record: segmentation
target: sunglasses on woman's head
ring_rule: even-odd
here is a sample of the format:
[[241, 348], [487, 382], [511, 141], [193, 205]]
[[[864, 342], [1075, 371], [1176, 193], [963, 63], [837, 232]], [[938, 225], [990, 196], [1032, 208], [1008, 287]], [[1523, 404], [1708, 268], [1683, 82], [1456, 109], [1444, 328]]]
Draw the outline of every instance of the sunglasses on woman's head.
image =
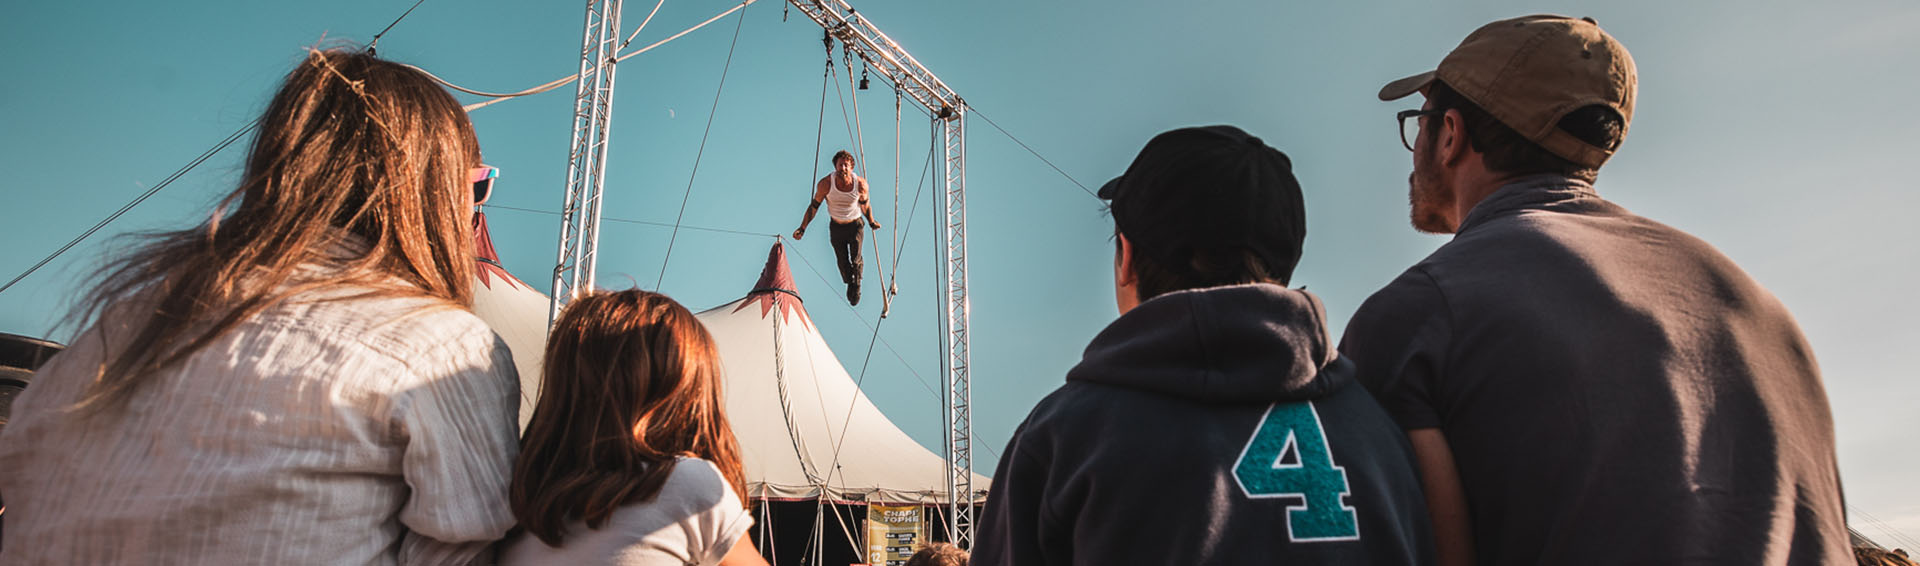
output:
[[470, 169], [470, 180], [473, 186], [474, 204], [478, 205], [484, 203], [490, 196], [494, 181], [499, 175], [500, 170], [495, 167], [483, 165], [479, 167]]

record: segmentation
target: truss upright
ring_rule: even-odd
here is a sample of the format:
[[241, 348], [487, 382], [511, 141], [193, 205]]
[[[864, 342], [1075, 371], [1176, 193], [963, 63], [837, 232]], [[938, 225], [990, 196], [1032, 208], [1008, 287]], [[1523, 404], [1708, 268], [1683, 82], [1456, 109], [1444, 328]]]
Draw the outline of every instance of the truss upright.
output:
[[594, 286], [605, 167], [610, 129], [622, 0], [587, 0], [572, 131], [558, 255], [553, 273], [549, 324], [553, 322], [564, 304]]
[[943, 198], [939, 199], [936, 213], [944, 222], [941, 241], [941, 271], [945, 286], [941, 298], [944, 354], [942, 368], [946, 378], [946, 431], [951, 527], [954, 544], [971, 549], [973, 518], [973, 490], [972, 485], [969, 327], [970, 307], [968, 292], [965, 191], [965, 119], [964, 106], [945, 117], [936, 118], [936, 126], [941, 128], [941, 152], [943, 176]]
[[943, 197], [938, 200], [936, 214], [944, 221], [939, 243], [940, 270], [944, 283], [940, 299], [942, 339], [942, 368], [946, 386], [946, 406], [944, 411], [950, 529], [954, 544], [969, 549], [973, 541], [974, 491], [972, 483], [970, 381], [968, 273], [965, 219], [965, 101], [844, 0], [789, 0], [790, 4], [821, 27], [911, 99], [926, 109], [933, 118], [932, 127], [939, 128]]

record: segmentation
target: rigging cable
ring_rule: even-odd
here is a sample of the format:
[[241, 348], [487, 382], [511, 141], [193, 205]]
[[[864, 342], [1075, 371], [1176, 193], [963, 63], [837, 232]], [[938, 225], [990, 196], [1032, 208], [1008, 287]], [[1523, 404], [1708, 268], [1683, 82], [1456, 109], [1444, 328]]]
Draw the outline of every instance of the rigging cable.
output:
[[773, 531], [771, 513], [770, 514], [771, 501], [763, 496], [758, 506], [762, 513], [762, 520], [760, 525], [762, 546], [761, 552], [770, 564], [778, 564], [778, 551], [775, 542], [771, 537], [771, 532]]
[[816, 133], [816, 144], [812, 160], [809, 165], [809, 202], [811, 207], [811, 195], [816, 194], [817, 184], [811, 175], [817, 170], [818, 159], [821, 149], [824, 126], [824, 107], [826, 88], [831, 80], [833, 72], [831, 45], [831, 37], [823, 29], [823, 37], [822, 41], [826, 51], [825, 68], [823, 75], [822, 90], [818, 114]]
[[[256, 129], [265, 118], [261, 117], [247, 124], [150, 189], [20, 274], [0, 287], [0, 293], [8, 289], [123, 215], [230, 145]], [[379, 40], [426, 0], [418, 0], [414, 5], [404, 12], [381, 31], [373, 36], [367, 47], [368, 53], [372, 55]]]
[[1059, 173], [1095, 199], [1100, 199], [1096, 194], [1070, 175], [993, 121], [988, 117], [976, 106], [968, 105], [967, 107], [972, 109], [974, 114], [984, 119], [997, 130]]
[[[835, 81], [835, 89], [843, 116], [843, 121], [846, 126], [850, 141], [858, 143], [859, 135], [856, 131], [847, 107], [847, 94], [841, 87], [840, 83]], [[862, 152], [855, 157], [864, 165], [864, 155], [862, 150], [856, 146], [856, 151]], [[843, 52], [843, 63], [852, 55]], [[851, 81], [850, 70], [848, 80]], [[850, 61], [846, 64], [850, 68]]]
[[422, 4], [426, 0], [418, 0], [415, 4], [408, 9], [385, 28], [373, 36], [367, 47], [368, 54], [373, 55], [377, 55], [375, 48], [382, 37], [395, 26], [407, 17], [415, 9]]
[[[929, 129], [928, 154], [921, 173], [921, 179], [916, 185], [915, 201], [909, 212], [907, 224], [907, 231], [909, 236], [912, 221], [917, 218], [917, 210], [920, 198], [925, 192], [927, 177], [930, 172], [930, 167], [934, 154], [934, 144], [937, 140], [938, 130]], [[902, 250], [896, 246], [893, 262], [897, 266], [901, 259]], [[896, 279], [898, 274], [896, 270], [894, 275]]]
[[[843, 99], [843, 113], [845, 110], [844, 101], [849, 98], [852, 103], [852, 123], [850, 133], [856, 146], [861, 172], [861, 178], [863, 182], [868, 178], [869, 172], [864, 145], [864, 127], [861, 121], [861, 114], [858, 103], [858, 91], [853, 82], [850, 48], [843, 43], [843, 56], [842, 61], [846, 68], [846, 76], [848, 83], [847, 94]], [[886, 272], [885, 256], [881, 254], [877, 238], [871, 238], [876, 269], [882, 283], [882, 295], [883, 307], [881, 317], [883, 320], [890, 311], [891, 297], [885, 290]], [[897, 222], [897, 217], [892, 219]]]
[[250, 123], [235, 132], [150, 189], [52, 253], [5, 284], [0, 286], [1, 293], [33, 273], [143, 202], [222, 150], [256, 129], [264, 118], [260, 118]]
[[[848, 408], [843, 418], [841, 439], [833, 439], [833, 455], [828, 472], [831, 481], [831, 474], [839, 469], [838, 460], [846, 438], [846, 432], [855, 404], [850, 400]], [[879, 327], [885, 319], [884, 315], [873, 327], [869, 345], [865, 354], [859, 375], [855, 381], [855, 390], [860, 390], [870, 364], [874, 343], [878, 339]], [[933, 153], [932, 140], [930, 135], [928, 159], [923, 169], [923, 174], [920, 185], [917, 185], [915, 206], [910, 217], [908, 229], [909, 236], [911, 219], [917, 216], [918, 195], [923, 194], [927, 171], [929, 171]], [[925, 381], [921, 380], [923, 385], [939, 400], [940, 398]], [[930, 133], [935, 133], [939, 130], [930, 127]], [[897, 255], [894, 259], [896, 266], [899, 259]]]
[[[788, 383], [784, 375], [784, 352], [782, 334], [782, 327], [786, 314], [782, 310], [774, 313], [773, 335], [775, 360], [774, 370], [783, 419], [797, 459], [801, 465], [801, 470], [811, 482], [818, 483], [817, 470], [807, 468], [809, 451], [805, 448], [803, 438], [798, 432], [791, 405], [791, 396], [788, 389]], [[784, 297], [774, 296], [773, 301], [783, 301]]]
[[[832, 505], [832, 511], [834, 516], [839, 524], [850, 547], [855, 548], [868, 548], [854, 533], [848, 525], [848, 520], [842, 516], [841, 512], [840, 505]], [[850, 516], [855, 512], [850, 508], [846, 510], [848, 516]], [[863, 530], [862, 535], [867, 534]]]
[[1883, 533], [1886, 537], [1893, 540], [1896, 545], [1900, 545], [1910, 548], [1920, 548], [1920, 541], [1916, 541], [1912, 538], [1857, 506], [1848, 508], [1848, 512], [1861, 516]]
[[[883, 339], [878, 341], [880, 345], [888, 349], [901, 364], [909, 370], [930, 394], [939, 399], [939, 395], [926, 380], [924, 376], [920, 375], [888, 341]], [[800, 258], [805, 266], [825, 285], [831, 289], [832, 285], [824, 276], [806, 257], [804, 253], [795, 252], [794, 256]], [[870, 329], [874, 328], [874, 324], [869, 322], [854, 309], [842, 298], [840, 302], [861, 322]]]
[[[522, 91], [511, 93], [493, 93], [474, 90], [459, 86], [429, 73], [429, 77], [446, 87], [465, 93], [494, 98], [494, 99], [463, 106], [463, 110], [470, 112], [512, 98], [547, 92], [572, 82], [578, 78], [578, 74], [571, 75]], [[744, 0], [740, 3], [702, 22], [656, 42], [628, 53], [613, 58], [617, 63], [646, 52], [704, 27], [759, 0]]]
[[739, 31], [743, 27], [745, 14], [741, 12], [723, 69], [703, 135], [683, 198], [662, 264], [654, 289], [659, 291], [667, 268], [684, 214], [698, 171], [717, 111], [739, 35]]
[[[858, 104], [858, 90], [854, 84], [851, 69], [852, 54], [850, 48], [843, 43], [843, 54], [842, 61], [846, 71], [847, 87], [844, 91], [840, 89], [840, 84], [835, 82], [836, 91], [839, 95], [843, 114], [843, 121], [847, 121], [848, 135], [854, 144], [862, 180], [868, 177], [867, 161], [864, 149], [864, 130]], [[886, 270], [885, 257], [880, 252], [877, 238], [872, 240], [876, 271], [880, 273], [883, 286], [886, 281]], [[883, 287], [882, 292], [883, 308], [881, 318], [885, 318], [890, 311], [891, 298]], [[852, 101], [851, 118], [848, 122], [848, 99]]]
[[[902, 90], [896, 85], [894, 91], [896, 95], [894, 166], [893, 170], [894, 176], [894, 197], [892, 201], [894, 209], [891, 217], [894, 226], [890, 241], [890, 250], [893, 255], [894, 269], [891, 273], [885, 291], [889, 300], [885, 303], [890, 307], [890, 300], [893, 295], [897, 295], [898, 290], [897, 286], [899, 238], [899, 217], [898, 212], [900, 181], [901, 132], [900, 127], [901, 122]], [[886, 313], [883, 308], [883, 318]]]
[[[682, 229], [732, 234], [757, 237], [778, 238], [778, 234], [752, 232], [748, 231], [686, 225], [682, 224]], [[480, 205], [484, 208], [496, 208], [516, 211], [554, 216], [560, 216], [557, 212], [516, 207], [489, 203]], [[670, 228], [675, 224], [610, 217], [603, 217], [603, 220], [618, 222]]]
[[648, 24], [664, 3], [665, 0], [659, 0], [653, 9], [628, 38], [619, 45], [615, 50], [616, 54], [620, 50], [626, 48]]

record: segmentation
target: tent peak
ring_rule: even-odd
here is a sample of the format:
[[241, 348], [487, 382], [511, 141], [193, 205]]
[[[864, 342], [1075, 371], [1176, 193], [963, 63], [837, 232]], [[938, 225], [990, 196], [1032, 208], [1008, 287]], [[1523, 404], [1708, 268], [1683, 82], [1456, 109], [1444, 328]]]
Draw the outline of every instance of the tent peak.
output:
[[478, 264], [476, 272], [480, 283], [488, 288], [492, 288], [492, 279], [496, 277], [506, 282], [509, 286], [530, 289], [525, 283], [519, 281], [504, 269], [496, 249], [491, 239], [484, 211], [475, 211], [473, 219], [473, 229], [475, 241], [475, 258]]
[[777, 242], [771, 247], [767, 261], [758, 280], [736, 310], [743, 309], [748, 305], [758, 303], [761, 307], [763, 317], [777, 308], [783, 319], [790, 319], [797, 314], [803, 324], [810, 326], [810, 320], [802, 305], [803, 301], [798, 293], [797, 288], [786, 260], [783, 243]]
[[771, 248], [765, 265], [758, 280], [748, 295], [773, 292], [781, 292], [789, 294], [798, 299], [799, 295], [786, 259], [783, 243], [776, 242]]

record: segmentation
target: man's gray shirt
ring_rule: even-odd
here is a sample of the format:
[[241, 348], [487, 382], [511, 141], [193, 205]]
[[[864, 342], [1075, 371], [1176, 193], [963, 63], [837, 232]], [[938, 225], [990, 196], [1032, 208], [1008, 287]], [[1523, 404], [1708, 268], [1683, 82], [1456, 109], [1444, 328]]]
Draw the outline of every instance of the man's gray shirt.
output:
[[1440, 428], [1451, 446], [1468, 501], [1479, 564], [1824, 564], [1850, 561], [1830, 410], [1811, 349], [1785, 307], [1716, 249], [1684, 232], [1641, 217], [1600, 198], [1584, 182], [1557, 176], [1532, 176], [1495, 191], [1472, 210], [1453, 239], [1368, 299], [1351, 320], [1340, 349], [1357, 364], [1358, 378], [1405, 429]]

